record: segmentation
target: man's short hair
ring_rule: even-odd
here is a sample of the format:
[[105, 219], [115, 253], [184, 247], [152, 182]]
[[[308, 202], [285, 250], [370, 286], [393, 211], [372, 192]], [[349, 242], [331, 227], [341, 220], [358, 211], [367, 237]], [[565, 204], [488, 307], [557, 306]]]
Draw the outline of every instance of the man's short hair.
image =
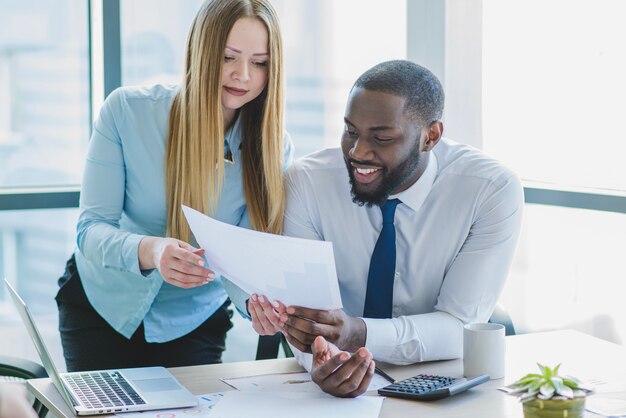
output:
[[416, 122], [425, 127], [436, 121], [441, 120], [444, 104], [444, 94], [442, 86], [437, 77], [426, 68], [407, 60], [393, 60], [380, 63], [369, 69], [358, 78], [353, 87], [359, 87], [368, 90], [382, 92], [406, 98], [405, 110]]

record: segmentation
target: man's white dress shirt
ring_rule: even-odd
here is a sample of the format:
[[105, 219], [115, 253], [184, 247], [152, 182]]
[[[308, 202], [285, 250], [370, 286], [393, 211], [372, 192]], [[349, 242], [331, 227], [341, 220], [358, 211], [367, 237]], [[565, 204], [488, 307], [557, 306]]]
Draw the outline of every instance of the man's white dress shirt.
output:
[[[462, 330], [465, 323], [488, 321], [508, 275], [521, 224], [523, 204], [523, 189], [517, 176], [498, 162], [473, 148], [442, 138], [431, 152], [427, 168], [418, 181], [405, 191], [391, 197], [401, 199], [395, 214], [396, 242], [397, 255], [391, 319], [364, 319], [367, 327], [366, 347], [372, 352], [376, 360], [400, 364], [462, 357]], [[363, 316], [370, 258], [382, 227], [382, 216], [379, 207], [359, 206], [352, 201], [348, 174], [340, 148], [319, 151], [301, 159], [291, 166], [287, 174], [287, 201], [284, 230], [285, 235], [332, 242], [344, 309], [349, 316]], [[311, 361], [298, 356], [309, 368]]]

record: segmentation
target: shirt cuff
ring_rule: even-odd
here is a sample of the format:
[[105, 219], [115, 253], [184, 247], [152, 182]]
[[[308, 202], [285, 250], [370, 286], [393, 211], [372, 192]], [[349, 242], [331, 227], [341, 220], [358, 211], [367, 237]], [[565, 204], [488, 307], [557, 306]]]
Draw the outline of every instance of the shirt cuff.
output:
[[362, 318], [365, 323], [367, 331], [365, 347], [370, 351], [375, 359], [385, 358], [386, 359], [390, 358], [396, 347], [397, 334], [396, 333], [396, 328], [391, 319], [384, 319]]
[[139, 265], [139, 261], [138, 248], [141, 241], [145, 236], [138, 234], [128, 234], [124, 239], [121, 250], [122, 252], [124, 264], [126, 271], [137, 274], [142, 275], [146, 277], [150, 277], [152, 272], [148, 272], [148, 274], [143, 274], [141, 270]]
[[302, 352], [296, 348], [289, 342], [289, 345], [295, 358], [302, 367], [306, 369], [306, 371], [310, 373], [312, 368], [312, 362], [313, 358], [312, 354]]

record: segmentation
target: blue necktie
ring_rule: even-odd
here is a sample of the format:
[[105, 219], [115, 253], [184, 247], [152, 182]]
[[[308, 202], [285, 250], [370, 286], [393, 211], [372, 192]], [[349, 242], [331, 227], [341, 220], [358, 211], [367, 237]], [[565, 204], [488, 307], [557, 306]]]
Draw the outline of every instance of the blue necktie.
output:
[[393, 199], [385, 202], [381, 207], [383, 222], [382, 228], [371, 257], [363, 316], [369, 318], [392, 318], [393, 291], [396, 262], [396, 235], [394, 223], [394, 217], [396, 206], [400, 203], [400, 199]]

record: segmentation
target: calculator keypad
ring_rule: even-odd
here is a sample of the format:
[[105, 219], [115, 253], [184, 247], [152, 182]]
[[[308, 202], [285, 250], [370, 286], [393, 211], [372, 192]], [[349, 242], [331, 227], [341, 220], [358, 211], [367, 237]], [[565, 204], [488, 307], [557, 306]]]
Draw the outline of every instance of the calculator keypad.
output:
[[451, 385], [456, 379], [450, 377], [424, 374], [421, 374], [414, 377], [398, 382], [397, 382], [385, 388], [389, 390], [396, 390], [405, 393], [425, 393]]

